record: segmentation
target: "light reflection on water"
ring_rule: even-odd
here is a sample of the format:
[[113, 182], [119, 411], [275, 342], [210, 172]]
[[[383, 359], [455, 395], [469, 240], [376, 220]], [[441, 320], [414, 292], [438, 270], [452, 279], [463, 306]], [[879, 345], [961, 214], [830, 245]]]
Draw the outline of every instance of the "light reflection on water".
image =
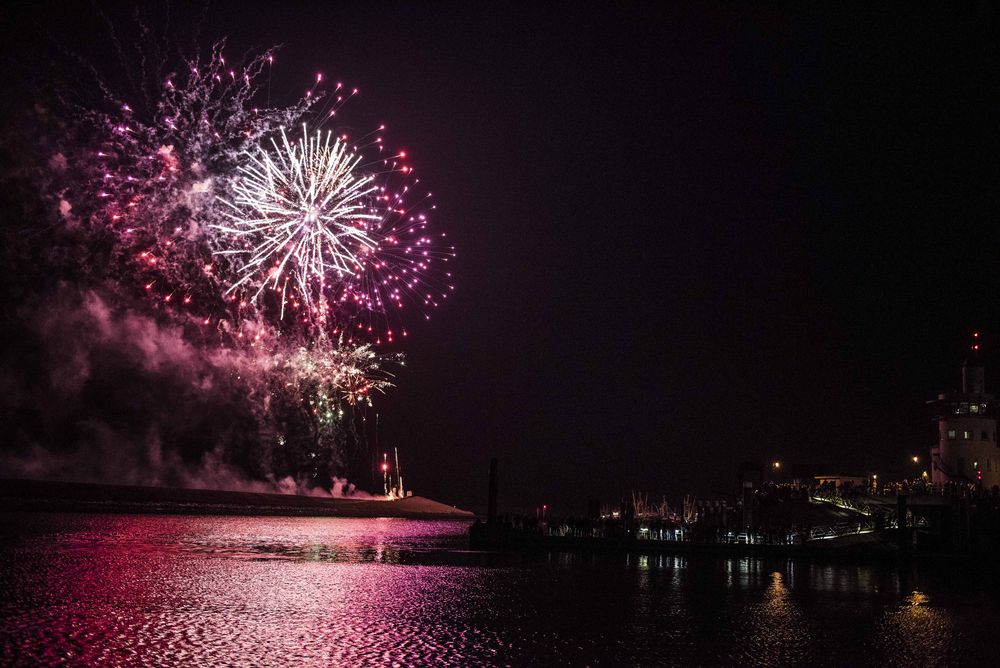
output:
[[464, 523], [361, 519], [114, 516], [0, 513], [0, 665], [147, 665], [620, 665], [624, 664], [781, 665], [944, 665], [992, 663], [989, 646], [999, 621], [995, 598], [977, 593], [976, 584], [893, 567], [743, 559], [721, 560], [658, 555], [492, 554], [467, 551]]

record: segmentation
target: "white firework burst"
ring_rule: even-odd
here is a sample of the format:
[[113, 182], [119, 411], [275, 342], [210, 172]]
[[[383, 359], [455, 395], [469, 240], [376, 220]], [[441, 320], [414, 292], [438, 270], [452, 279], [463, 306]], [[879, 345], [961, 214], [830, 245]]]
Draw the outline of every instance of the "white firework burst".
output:
[[282, 288], [282, 312], [285, 300], [284, 294], [290, 276], [306, 304], [314, 303], [328, 281], [343, 280], [364, 271], [364, 255], [378, 249], [378, 241], [371, 232], [382, 218], [373, 203], [377, 187], [372, 176], [361, 173], [358, 167], [362, 157], [331, 133], [318, 131], [311, 137], [303, 124], [302, 138], [290, 143], [282, 128], [280, 146], [272, 138], [270, 151], [262, 147], [238, 168], [239, 176], [233, 187], [234, 199], [218, 198], [229, 208], [222, 213], [231, 222], [212, 226], [227, 235], [240, 247], [217, 250], [216, 254], [244, 257], [227, 295], [243, 287], [257, 287], [251, 298], [255, 300], [267, 287]]

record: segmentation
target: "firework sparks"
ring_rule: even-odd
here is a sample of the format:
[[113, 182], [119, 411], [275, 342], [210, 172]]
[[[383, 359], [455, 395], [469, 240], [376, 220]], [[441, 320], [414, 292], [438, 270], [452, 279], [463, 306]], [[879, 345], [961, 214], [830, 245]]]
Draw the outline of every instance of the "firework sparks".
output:
[[[231, 198], [220, 197], [225, 221], [212, 227], [230, 241], [214, 253], [239, 259], [236, 277], [226, 290], [227, 296], [245, 289], [255, 304], [267, 289], [280, 294], [280, 319], [284, 319], [288, 303], [326, 324], [329, 317], [344, 326], [360, 314], [368, 314], [356, 322], [361, 334], [375, 334], [376, 343], [394, 338], [391, 325], [374, 333], [371, 314], [386, 316], [390, 306], [401, 309], [407, 299], [425, 308], [436, 306], [452, 287], [442, 290], [441, 280], [432, 279], [431, 262], [447, 261], [454, 249], [440, 247], [426, 232], [427, 216], [419, 207], [406, 204], [411, 184], [390, 184], [393, 175], [411, 176], [413, 167], [399, 163], [406, 153], [367, 163], [357, 144], [350, 145], [345, 137], [318, 130], [311, 137], [304, 124], [301, 137], [292, 143], [281, 128], [280, 143], [275, 140], [248, 155], [245, 164], [239, 166]], [[382, 150], [382, 138], [378, 136], [366, 146]], [[371, 171], [377, 164], [383, 171]]]
[[370, 344], [348, 345], [341, 340], [336, 345], [319, 343], [310, 348], [302, 347], [289, 351], [275, 354], [269, 363], [281, 371], [280, 377], [287, 379], [286, 386], [293, 387], [307, 397], [317, 415], [333, 418], [343, 404], [354, 406], [361, 404], [372, 406], [372, 394], [383, 393], [394, 386], [391, 373], [386, 370], [387, 365], [403, 365], [401, 354], [377, 354]]
[[[410, 309], [425, 316], [454, 290], [446, 265], [455, 249], [444, 245], [445, 234], [428, 231], [429, 214], [434, 208], [430, 193], [421, 191], [407, 152], [386, 150], [383, 125], [358, 138], [321, 129], [357, 92], [337, 83], [330, 95], [321, 90], [321, 74], [304, 97], [289, 107], [256, 107], [259, 77], [274, 61], [270, 51], [241, 68], [225, 61], [217, 44], [207, 61], [191, 60], [178, 73], [167, 76], [140, 106], [111, 97], [110, 111], [80, 114], [104, 137], [98, 149], [62, 155], [61, 164], [80, 165], [78, 177], [68, 190], [88, 197], [65, 202], [65, 210], [81, 214], [96, 234], [114, 237], [114, 261], [106, 270], [140, 288], [162, 312], [212, 328], [234, 343], [246, 343], [243, 322], [309, 338], [346, 335], [346, 344], [393, 342], [396, 336], [408, 336], [405, 314]], [[283, 129], [302, 122], [302, 135], [293, 141]], [[312, 135], [303, 121], [316, 123]]]
[[[321, 89], [321, 74], [303, 98], [289, 107], [258, 107], [258, 77], [269, 72], [274, 59], [269, 51], [243, 67], [226, 63], [217, 44], [205, 63], [195, 59], [164, 79], [143, 106], [112, 98], [104, 111], [86, 110], [81, 116], [101, 130], [102, 144], [81, 154], [69, 148], [59, 164], [79, 165], [80, 176], [68, 190], [88, 195], [87, 200], [65, 201], [65, 209], [83, 217], [97, 234], [114, 236], [114, 261], [106, 270], [140, 288], [161, 311], [210, 327], [237, 343], [246, 342], [243, 323], [269, 322], [269, 327], [306, 337], [346, 335], [346, 343], [380, 343], [407, 336], [408, 310], [427, 316], [454, 288], [445, 266], [455, 249], [444, 245], [445, 235], [428, 231], [429, 214], [435, 208], [430, 193], [422, 192], [407, 152], [386, 150], [383, 125], [359, 138], [322, 129], [358, 91], [337, 83], [330, 94]], [[305, 121], [317, 128], [294, 139], [283, 130]]]
[[314, 304], [313, 292], [321, 292], [328, 279], [355, 275], [364, 270], [360, 256], [377, 248], [379, 243], [368, 234], [371, 224], [380, 220], [380, 215], [368, 213], [372, 208], [368, 199], [377, 190], [373, 176], [358, 174], [357, 167], [362, 158], [338, 138], [331, 143], [332, 132], [318, 132], [310, 138], [304, 124], [302, 138], [291, 144], [282, 128], [280, 146], [272, 140], [273, 151], [262, 150], [249, 158], [250, 164], [238, 167], [241, 177], [233, 187], [236, 197], [233, 202], [219, 198], [232, 211], [223, 213], [232, 223], [214, 226], [218, 230], [246, 243], [249, 248], [215, 251], [223, 255], [236, 255], [247, 258], [239, 269], [239, 277], [226, 291], [231, 293], [263, 272], [266, 276], [254, 294], [255, 300], [268, 285], [278, 288], [287, 272], [294, 277], [299, 293], [307, 306]]

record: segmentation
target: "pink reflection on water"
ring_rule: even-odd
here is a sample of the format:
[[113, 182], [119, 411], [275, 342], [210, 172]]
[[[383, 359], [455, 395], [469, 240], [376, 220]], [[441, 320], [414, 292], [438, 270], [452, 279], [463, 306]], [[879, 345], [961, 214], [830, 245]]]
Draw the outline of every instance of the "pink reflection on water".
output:
[[[465, 523], [313, 518], [212, 518], [102, 517], [80, 530], [57, 533], [46, 554], [22, 555], [39, 559], [21, 574], [32, 581], [18, 587], [32, 600], [18, 602], [24, 613], [12, 622], [20, 626], [25, 642], [4, 663], [68, 663], [82, 665], [268, 665], [283, 664], [306, 665], [437, 662], [462, 663], [463, 650], [480, 631], [461, 627], [461, 600], [474, 593], [481, 577], [475, 571], [450, 567], [401, 564], [400, 549], [428, 549], [464, 535]], [[423, 623], [432, 618], [449, 618], [460, 624], [447, 630]]]

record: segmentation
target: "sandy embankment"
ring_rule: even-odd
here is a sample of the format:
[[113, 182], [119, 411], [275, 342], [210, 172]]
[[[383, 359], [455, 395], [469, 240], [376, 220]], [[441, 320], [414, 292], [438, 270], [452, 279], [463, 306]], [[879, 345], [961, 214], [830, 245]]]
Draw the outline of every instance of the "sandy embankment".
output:
[[318, 516], [349, 517], [390, 517], [424, 519], [473, 519], [473, 513], [422, 497], [412, 497], [393, 501], [376, 498], [330, 498], [231, 491], [107, 485], [46, 481], [0, 480], [0, 510], [190, 514]]

